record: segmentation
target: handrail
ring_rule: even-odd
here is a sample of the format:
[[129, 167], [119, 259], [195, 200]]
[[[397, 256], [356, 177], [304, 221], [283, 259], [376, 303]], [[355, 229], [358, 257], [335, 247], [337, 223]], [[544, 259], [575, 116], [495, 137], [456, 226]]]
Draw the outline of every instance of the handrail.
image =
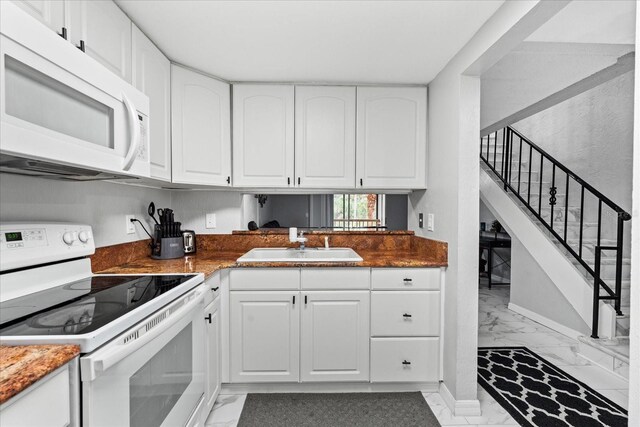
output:
[[[621, 293], [623, 250], [624, 222], [631, 219], [631, 215], [609, 199], [544, 150], [512, 128], [509, 126], [480, 138], [480, 157], [504, 184], [504, 191], [511, 191], [540, 222], [564, 247], [594, 279], [592, 338], [598, 338], [599, 304], [601, 300], [612, 300], [617, 314], [621, 316]], [[593, 195], [597, 202], [597, 235], [594, 247], [594, 263], [593, 268], [583, 256], [584, 229], [585, 191]], [[580, 226], [577, 252], [568, 242], [568, 230], [570, 179], [579, 185], [580, 195], [579, 222]], [[565, 173], [564, 191], [565, 197], [564, 207], [563, 234], [559, 234], [554, 224], [558, 221], [554, 217], [554, 209], [557, 203], [556, 169]], [[603, 205], [607, 206], [617, 215], [615, 245], [606, 246], [601, 244], [602, 237]], [[614, 287], [607, 284], [601, 276], [601, 254], [602, 250], [615, 251], [616, 255]], [[543, 181], [546, 161], [551, 167], [551, 186], [549, 190], [550, 224], [542, 215]], [[536, 186], [538, 200], [537, 208], [531, 205], [532, 173], [540, 174]], [[522, 193], [523, 173], [523, 144], [528, 152], [528, 170], [524, 170], [527, 177], [524, 187], [526, 200]], [[533, 149], [539, 154], [539, 170], [533, 171]], [[498, 158], [498, 134], [502, 136], [501, 148], [502, 152]], [[513, 163], [518, 163], [517, 176], [514, 176]], [[490, 159], [491, 139], [493, 135], [493, 155]], [[519, 140], [519, 146], [513, 142], [514, 134]], [[514, 153], [517, 149], [517, 160], [514, 162]], [[600, 289], [604, 290], [607, 295], [601, 296]], [[496, 166], [498, 162], [502, 163], [498, 171]]]
[[631, 215], [592, 186], [568, 168], [562, 164], [547, 152], [524, 136], [512, 127], [507, 126], [508, 129], [529, 144], [541, 154], [553, 163], [564, 172], [571, 176], [576, 181], [585, 187], [593, 194], [618, 213], [628, 218], [624, 220], [631, 219]]

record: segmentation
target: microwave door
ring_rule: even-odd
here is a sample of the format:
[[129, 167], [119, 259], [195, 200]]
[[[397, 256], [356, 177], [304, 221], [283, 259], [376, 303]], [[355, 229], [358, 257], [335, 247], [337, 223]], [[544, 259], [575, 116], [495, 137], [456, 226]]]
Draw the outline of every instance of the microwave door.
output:
[[[153, 315], [150, 321], [137, 326], [97, 351], [81, 358], [81, 370], [83, 401], [83, 424], [94, 426], [130, 426], [147, 425], [170, 426], [184, 425], [204, 395], [204, 336], [203, 298], [199, 296], [158, 322]], [[147, 325], [155, 325], [145, 332]], [[170, 308], [163, 311], [160, 315], [169, 312]]]

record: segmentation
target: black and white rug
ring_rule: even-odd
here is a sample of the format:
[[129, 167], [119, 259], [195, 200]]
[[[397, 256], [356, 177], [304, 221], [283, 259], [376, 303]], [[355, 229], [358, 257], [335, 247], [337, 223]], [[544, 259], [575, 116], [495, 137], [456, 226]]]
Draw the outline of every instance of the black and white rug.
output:
[[626, 427], [628, 423], [626, 411], [585, 384], [577, 380], [525, 347], [493, 347], [478, 349], [478, 382], [520, 425], [528, 427], [600, 427], [604, 426], [619, 427]]

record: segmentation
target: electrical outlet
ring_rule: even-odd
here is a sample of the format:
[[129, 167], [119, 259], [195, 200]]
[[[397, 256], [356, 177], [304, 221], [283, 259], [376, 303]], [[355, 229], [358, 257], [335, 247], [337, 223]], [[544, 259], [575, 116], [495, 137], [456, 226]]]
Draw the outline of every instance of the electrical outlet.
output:
[[208, 229], [212, 229], [216, 228], [216, 214], [214, 213], [207, 213], [206, 216], [205, 227]]
[[136, 234], [135, 223], [130, 220], [135, 219], [135, 215], [127, 215], [125, 216], [126, 220], [126, 234]]
[[427, 230], [430, 231], [434, 231], [434, 214], [430, 213], [427, 216]]

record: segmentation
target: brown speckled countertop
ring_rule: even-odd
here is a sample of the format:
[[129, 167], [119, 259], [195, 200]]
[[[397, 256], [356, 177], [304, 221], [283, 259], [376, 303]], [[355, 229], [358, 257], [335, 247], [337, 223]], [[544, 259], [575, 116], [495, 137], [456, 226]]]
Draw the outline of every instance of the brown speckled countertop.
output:
[[81, 353], [78, 345], [25, 345], [23, 346], [0, 346], [0, 405], [47, 375], [70, 361]]
[[[153, 260], [147, 254], [148, 250], [145, 244], [136, 243], [139, 247], [137, 253], [125, 245], [118, 245], [98, 249], [92, 259], [93, 269], [95, 273], [114, 274], [183, 273], [203, 273], [208, 276], [219, 270], [227, 268], [268, 267], [447, 267], [447, 243], [414, 236], [412, 232], [394, 232], [394, 234], [376, 232], [363, 234], [359, 232], [343, 232], [332, 234], [320, 232], [308, 235], [308, 247], [321, 247], [324, 241], [324, 236], [329, 236], [332, 247], [351, 247], [364, 259], [360, 263], [321, 263], [269, 262], [237, 264], [236, 260], [250, 249], [257, 247], [294, 247], [282, 233], [235, 233], [231, 235], [197, 235], [198, 252], [193, 255], [171, 260]], [[128, 254], [128, 258], [122, 258], [122, 253]]]

